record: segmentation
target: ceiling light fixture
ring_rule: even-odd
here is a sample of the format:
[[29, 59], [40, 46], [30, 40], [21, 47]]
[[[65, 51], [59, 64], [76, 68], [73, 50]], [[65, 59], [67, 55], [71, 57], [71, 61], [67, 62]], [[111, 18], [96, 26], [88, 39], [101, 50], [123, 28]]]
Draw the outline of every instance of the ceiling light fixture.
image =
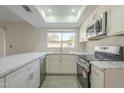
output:
[[47, 10], [50, 12], [52, 12], [52, 10], [50, 9]]
[[75, 12], [75, 9], [72, 9], [72, 12]]

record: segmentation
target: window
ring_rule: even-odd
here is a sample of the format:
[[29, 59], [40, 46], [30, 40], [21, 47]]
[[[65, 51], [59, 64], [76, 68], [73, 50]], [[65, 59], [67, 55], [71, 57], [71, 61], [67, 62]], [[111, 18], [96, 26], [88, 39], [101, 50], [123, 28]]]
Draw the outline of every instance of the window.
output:
[[75, 32], [48, 32], [48, 48], [61, 48], [59, 47], [68, 48], [74, 48], [75, 46]]
[[52, 48], [56, 47], [56, 48], [61, 46], [61, 33], [58, 33], [54, 32], [56, 33], [52, 32], [54, 33], [50, 32], [48, 34], [48, 48]]

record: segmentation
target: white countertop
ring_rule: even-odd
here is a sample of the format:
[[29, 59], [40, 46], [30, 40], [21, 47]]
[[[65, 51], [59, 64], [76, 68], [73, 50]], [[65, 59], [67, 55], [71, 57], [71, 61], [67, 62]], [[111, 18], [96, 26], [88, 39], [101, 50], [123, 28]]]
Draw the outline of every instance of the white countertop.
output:
[[49, 52], [29, 52], [31, 53], [26, 53], [14, 55], [10, 56], [0, 57], [0, 77], [2, 77], [18, 69], [19, 68], [20, 68], [30, 63], [38, 58], [48, 54], [62, 54], [67, 55], [65, 54], [70, 55], [71, 53], [71, 55], [86, 54], [89, 52], [75, 52], [63, 53]]
[[48, 54], [53, 54], [58, 55], [56, 54], [61, 55], [61, 54], [64, 55], [86, 55], [91, 54], [89, 55], [93, 54], [92, 55], [95, 53], [87, 52], [62, 52], [64, 53], [56, 52], [51, 52]]
[[124, 61], [91, 61], [91, 63], [90, 61], [91, 65], [93, 65], [100, 69], [100, 70], [109, 69], [124, 69]]
[[35, 52], [33, 53], [27, 53], [15, 55], [2, 57], [0, 59], [0, 77], [2, 77], [7, 74], [13, 71], [14, 71], [19, 68], [24, 66], [37, 59], [38, 58], [39, 58], [48, 54], [48, 52]]

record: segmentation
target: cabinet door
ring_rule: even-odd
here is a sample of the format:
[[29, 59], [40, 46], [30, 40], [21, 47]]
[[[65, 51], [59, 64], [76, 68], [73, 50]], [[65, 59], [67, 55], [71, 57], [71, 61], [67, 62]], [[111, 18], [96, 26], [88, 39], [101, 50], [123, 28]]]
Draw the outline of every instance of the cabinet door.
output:
[[0, 78], [0, 88], [4, 88], [4, 78]]
[[111, 6], [109, 5], [107, 5], [107, 30], [106, 28], [107, 32], [108, 37], [110, 32], [111, 26]]
[[104, 72], [100, 71], [100, 70], [93, 66], [91, 68], [91, 87], [94, 88], [103, 88], [104, 86], [104, 81], [105, 83], [104, 78]]
[[114, 35], [115, 34], [124, 33], [124, 17], [123, 19], [124, 15], [124, 6], [120, 5], [117, 6], [117, 5], [114, 6], [113, 4], [111, 7], [111, 22], [110, 26], [111, 24], [111, 29], [109, 34], [113, 34]]
[[90, 16], [88, 18], [89, 21], [88, 22], [89, 26], [93, 25], [96, 21], [97, 17], [97, 9], [94, 9], [93, 12], [91, 12]]
[[6, 83], [5, 82], [5, 87], [10, 88], [26, 88], [27, 86], [27, 73], [26, 75], [27, 70], [24, 66], [23, 68], [21, 68], [17, 70], [14, 72], [13, 72], [5, 77]]
[[76, 66], [75, 59], [75, 55], [62, 55], [61, 60], [60, 66], [62, 67], [60, 67], [61, 73], [62, 74], [76, 74]]
[[28, 70], [28, 87], [31, 88], [38, 88], [40, 85], [40, 62], [41, 61], [37, 60], [36, 61], [29, 65]]
[[79, 42], [83, 42], [84, 36], [84, 24], [82, 24], [79, 31]]
[[47, 58], [47, 66], [46, 64], [47, 69], [47, 73], [50, 74], [55, 74], [60, 73], [60, 55], [48, 55]]

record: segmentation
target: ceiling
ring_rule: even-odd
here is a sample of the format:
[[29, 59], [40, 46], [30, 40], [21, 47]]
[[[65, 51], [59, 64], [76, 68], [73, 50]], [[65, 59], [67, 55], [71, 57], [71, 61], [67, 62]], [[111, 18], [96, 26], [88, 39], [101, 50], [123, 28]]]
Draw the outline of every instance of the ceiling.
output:
[[[42, 7], [46, 15], [77, 15], [79, 10], [81, 6], [79, 5], [43, 5], [40, 7]], [[74, 9], [74, 11], [71, 10]], [[50, 10], [52, 11], [49, 11]]]
[[0, 22], [6, 22], [7, 21], [8, 22], [17, 21], [21, 22], [19, 21], [24, 21], [22, 18], [16, 15], [7, 8], [5, 6], [1, 5], [0, 6]]
[[[47, 29], [53, 28], [51, 29], [60, 28], [64, 29], [69, 28], [78, 28], [83, 20], [85, 20], [85, 19], [88, 15], [95, 7], [96, 6], [78, 5], [27, 5], [27, 7], [31, 10], [30, 12], [25, 9], [20, 5], [3, 5], [5, 6], [0, 6], [0, 22], [7, 21], [16, 21], [20, 22], [21, 21], [25, 21], [31, 24], [32, 26], [40, 28], [49, 28]], [[49, 10], [50, 8], [51, 12]], [[71, 10], [75, 9], [74, 10], [74, 11]]]

